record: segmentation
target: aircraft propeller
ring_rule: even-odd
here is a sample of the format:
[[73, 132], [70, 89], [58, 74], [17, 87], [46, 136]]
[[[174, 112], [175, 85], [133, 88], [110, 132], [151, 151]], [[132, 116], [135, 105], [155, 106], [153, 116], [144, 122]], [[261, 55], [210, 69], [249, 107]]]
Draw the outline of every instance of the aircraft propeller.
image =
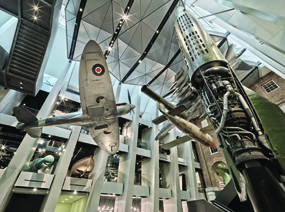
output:
[[[128, 88], [127, 92], [128, 90], [128, 96], [129, 104], [133, 104], [131, 102], [131, 96]], [[131, 111], [132, 112], [135, 114], [134, 110], [132, 108]]]

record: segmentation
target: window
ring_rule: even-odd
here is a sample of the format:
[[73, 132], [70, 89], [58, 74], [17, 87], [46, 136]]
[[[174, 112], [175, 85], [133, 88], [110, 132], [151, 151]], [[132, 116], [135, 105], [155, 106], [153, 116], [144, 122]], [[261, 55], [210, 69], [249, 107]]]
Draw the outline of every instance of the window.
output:
[[266, 83], [267, 84], [262, 85], [263, 89], [268, 93], [269, 93], [277, 89], [278, 88], [279, 88], [277, 84], [272, 80]]
[[211, 154], [214, 154], [218, 152], [216, 145], [215, 147], [209, 147]]

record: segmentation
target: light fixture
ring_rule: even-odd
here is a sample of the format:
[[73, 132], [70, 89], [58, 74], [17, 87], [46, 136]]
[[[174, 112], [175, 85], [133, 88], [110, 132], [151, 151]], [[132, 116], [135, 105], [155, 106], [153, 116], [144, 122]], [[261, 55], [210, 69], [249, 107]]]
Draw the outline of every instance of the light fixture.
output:
[[127, 17], [127, 15], [125, 13], [123, 16], [124, 21]]
[[27, 104], [24, 103], [23, 105], [25, 106]]
[[39, 6], [34, 5], [33, 8], [36, 12], [39, 8], [37, 7]]
[[81, 7], [80, 10], [81, 13], [83, 11]]
[[64, 96], [60, 96], [62, 100], [64, 100]]
[[37, 190], [37, 188], [34, 188], [33, 191], [36, 192]]
[[76, 189], [73, 193], [74, 194], [76, 195], [77, 193]]
[[110, 45], [108, 48], [108, 51], [111, 51], [112, 49], [112, 47]]
[[5, 146], [3, 144], [1, 148], [3, 151], [5, 148]]
[[55, 103], [58, 104], [59, 104], [59, 102]]
[[20, 80], [20, 84], [23, 84], [22, 80], [21, 82]]
[[47, 149], [42, 149], [43, 152], [47, 151], [45, 150]]
[[39, 18], [37, 16], [33, 16], [33, 19], [36, 20]]
[[140, 60], [137, 62], [141, 63], [143, 61]]
[[48, 135], [48, 137], [51, 137], [51, 135]]
[[23, 86], [19, 87], [22, 89], [23, 89]]
[[157, 33], [159, 33], [158, 29], [156, 32]]
[[129, 7], [128, 5], [127, 9], [131, 8]]

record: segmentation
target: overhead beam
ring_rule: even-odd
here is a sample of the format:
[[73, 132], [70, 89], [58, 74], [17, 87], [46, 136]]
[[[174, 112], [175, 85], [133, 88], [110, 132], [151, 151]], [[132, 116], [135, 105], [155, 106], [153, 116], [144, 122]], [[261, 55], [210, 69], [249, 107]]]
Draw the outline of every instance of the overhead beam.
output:
[[169, 18], [174, 10], [176, 6], [179, 1], [180, 0], [174, 0], [167, 12], [162, 21], [158, 27], [155, 33], [151, 39], [149, 43], [145, 49], [142, 55], [141, 56], [131, 68], [121, 81], [122, 82], [124, 83], [128, 78], [131, 75], [141, 62], [146, 56], [150, 50], [152, 46], [156, 40], [159, 34], [163, 28]]
[[127, 16], [133, 4], [134, 0], [129, 0], [129, 1], [124, 11], [124, 15], [123, 18], [120, 19], [120, 22], [119, 22], [113, 35], [110, 42], [109, 41], [109, 46], [107, 50], [106, 50], [104, 55], [106, 59], [111, 50], [115, 42], [116, 41], [125, 21], [124, 16]]
[[215, 15], [227, 12], [234, 10], [236, 9], [233, 8], [231, 9], [230, 9], [222, 11], [215, 13], [204, 16], [197, 18], [200, 19], [201, 19]]
[[73, 58], [76, 45], [76, 43], [79, 31], [80, 25], [80, 24], [85, 7], [87, 0], [81, 0], [80, 5], [78, 9], [78, 10], [76, 18], [74, 30], [72, 40], [70, 51], [69, 56], [68, 54], [68, 59], [71, 59], [72, 61]]
[[148, 86], [154, 82], [160, 75], [166, 71], [177, 57], [180, 53], [181, 51], [179, 48], [178, 50], [175, 54], [163, 69], [146, 85]]

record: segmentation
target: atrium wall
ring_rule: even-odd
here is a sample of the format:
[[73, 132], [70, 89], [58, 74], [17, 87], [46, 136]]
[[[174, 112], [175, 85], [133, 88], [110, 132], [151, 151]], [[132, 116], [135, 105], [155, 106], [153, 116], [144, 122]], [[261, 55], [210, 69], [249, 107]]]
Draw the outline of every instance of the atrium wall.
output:
[[[99, 149], [89, 134], [79, 126], [55, 127], [43, 128], [43, 134], [40, 139], [36, 139], [17, 131], [14, 127], [17, 121], [12, 111], [5, 107], [1, 110], [0, 117], [1, 129], [9, 126], [18, 134], [22, 134], [22, 140], [7, 167], [0, 170], [1, 175], [0, 184], [1, 212], [5, 207], [9, 211], [18, 210], [15, 195], [23, 195], [27, 200], [24, 204], [32, 204], [33, 198], [38, 195], [42, 197], [39, 201], [38, 208], [30, 208], [30, 211], [56, 211], [64, 205], [62, 201], [66, 201], [65, 211], [73, 211], [75, 206], [71, 199], [61, 200], [63, 195], [74, 198], [87, 196], [85, 207], [81, 206], [79, 211], [100, 211], [104, 206], [115, 211], [187, 211], [187, 205], [183, 201], [205, 198], [204, 190], [198, 192], [196, 174], [197, 170], [202, 170], [199, 162], [194, 161], [193, 152], [191, 142], [187, 142], [177, 147], [172, 148], [170, 155], [159, 153], [159, 142], [168, 142], [184, 135], [179, 131], [173, 130], [160, 141], [155, 141], [154, 138], [161, 126], [156, 126], [150, 121], [158, 115], [157, 109], [152, 109], [152, 113], [142, 113], [140, 108], [145, 100], [139, 86], [134, 86], [131, 95], [132, 103], [136, 105], [135, 114], [128, 114], [121, 118], [120, 126], [122, 130], [120, 137], [121, 142], [119, 151], [116, 156], [119, 160], [117, 165], [118, 169], [116, 182], [107, 179], [106, 173], [109, 155], [105, 152]], [[76, 106], [76, 110], [80, 109], [79, 95], [67, 91], [71, 73], [76, 66], [74, 62], [68, 62], [53, 87], [45, 84], [42, 89], [36, 97], [28, 97], [24, 96], [14, 101], [15, 92], [11, 90], [2, 98], [1, 103], [10, 104], [9, 109], [19, 105], [37, 113], [37, 117], [42, 119], [63, 113], [61, 108], [64, 104], [69, 111]], [[94, 154], [95, 168], [87, 180], [80, 180], [76, 177], [74, 182], [81, 183], [81, 187], [69, 184], [70, 165], [78, 150], [78, 145], [87, 145], [89, 149], [93, 149]], [[57, 152], [56, 162], [50, 171], [39, 174], [23, 171], [30, 161], [45, 155], [50, 146], [43, 149], [42, 145], [52, 142], [57, 143], [62, 142], [61, 150]], [[125, 101], [127, 85], [120, 84], [115, 81], [113, 85], [117, 101]], [[46, 179], [52, 179], [49, 186], [41, 181], [25, 184], [25, 180], [31, 180], [40, 175]], [[155, 108], [155, 102], [150, 99], [148, 107]], [[43, 103], [33, 104], [34, 99]]]

